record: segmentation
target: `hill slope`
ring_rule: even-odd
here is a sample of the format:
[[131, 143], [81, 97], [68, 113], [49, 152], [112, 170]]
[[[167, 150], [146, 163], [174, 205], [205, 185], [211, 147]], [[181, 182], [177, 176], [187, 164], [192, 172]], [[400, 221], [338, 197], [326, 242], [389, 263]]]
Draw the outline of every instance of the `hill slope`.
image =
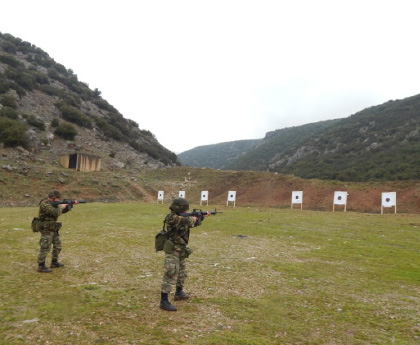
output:
[[392, 101], [366, 109], [340, 121], [313, 138], [300, 145], [292, 146], [290, 150], [270, 161], [269, 170], [295, 175], [304, 178], [313, 178], [330, 179], [346, 181], [399, 180], [420, 179], [420, 95], [399, 100]]
[[254, 149], [262, 140], [257, 139], [255, 140], [242, 140], [222, 143], [211, 145], [200, 146], [184, 152], [180, 153], [178, 157], [182, 164], [185, 165], [195, 167], [207, 167], [217, 169], [223, 169], [241, 156]]
[[[365, 109], [344, 119], [326, 121], [295, 127], [283, 129], [268, 133], [265, 138], [254, 147], [244, 152], [237, 159], [218, 163], [223, 169], [252, 170], [276, 172], [298, 176], [302, 178], [313, 178], [330, 180], [353, 181], [376, 181], [420, 179], [420, 173], [420, 105], [420, 94], [400, 100], [390, 101], [380, 105]], [[209, 162], [202, 159], [206, 146], [191, 150], [188, 159], [183, 158], [186, 165], [193, 161], [195, 166], [206, 166], [214, 168]], [[225, 152], [223, 156], [228, 156], [230, 152]]]
[[45, 148], [51, 155], [44, 154], [43, 158], [53, 162], [61, 152], [79, 151], [100, 156], [107, 167], [128, 165], [156, 167], [179, 164], [176, 155], [162, 146], [150, 131], [139, 129], [139, 125], [134, 121], [125, 119], [114, 107], [101, 97], [99, 89], [91, 90], [86, 83], [78, 81], [76, 74], [55, 61], [42, 49], [9, 34], [0, 34], [0, 147], [9, 148], [21, 147], [37, 157]]

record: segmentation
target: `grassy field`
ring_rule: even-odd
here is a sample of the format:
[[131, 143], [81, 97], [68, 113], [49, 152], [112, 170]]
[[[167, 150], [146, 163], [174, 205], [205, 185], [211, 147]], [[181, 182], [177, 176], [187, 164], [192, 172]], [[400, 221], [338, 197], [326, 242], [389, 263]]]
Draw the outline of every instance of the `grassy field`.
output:
[[37, 213], [37, 208], [0, 208], [0, 319], [0, 344], [251, 344], [420, 344], [420, 215], [368, 214], [348, 212], [323, 212], [268, 208], [221, 207], [222, 214], [209, 217], [201, 227], [192, 230], [190, 246], [195, 250], [189, 260], [189, 276], [184, 290], [192, 295], [190, 300], [174, 302], [178, 312], [161, 311], [158, 306], [163, 254], [154, 252], [154, 235], [160, 228], [168, 206], [149, 203], [93, 203], [76, 206], [72, 212], [61, 216], [63, 249], [60, 259], [66, 266], [49, 274], [36, 273], [39, 234], [31, 233], [30, 221]]

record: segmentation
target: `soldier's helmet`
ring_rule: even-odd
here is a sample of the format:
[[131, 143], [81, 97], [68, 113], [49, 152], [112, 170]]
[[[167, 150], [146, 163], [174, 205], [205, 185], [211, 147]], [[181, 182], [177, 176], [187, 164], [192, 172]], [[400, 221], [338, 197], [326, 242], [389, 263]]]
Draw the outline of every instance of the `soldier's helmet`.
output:
[[177, 213], [181, 213], [186, 212], [189, 208], [189, 203], [186, 199], [182, 198], [175, 198], [172, 202], [170, 206], [170, 209], [175, 212]]
[[56, 198], [60, 198], [61, 196], [61, 195], [60, 191], [56, 190], [53, 190], [48, 193], [48, 197], [54, 198], [54, 199]]

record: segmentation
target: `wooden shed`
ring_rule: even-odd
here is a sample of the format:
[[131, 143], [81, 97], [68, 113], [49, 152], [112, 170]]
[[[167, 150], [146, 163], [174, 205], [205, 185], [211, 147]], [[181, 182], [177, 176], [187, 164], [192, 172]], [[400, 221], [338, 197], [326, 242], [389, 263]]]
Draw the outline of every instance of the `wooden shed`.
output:
[[96, 171], [100, 171], [101, 165], [101, 158], [97, 156], [81, 153], [76, 153], [72, 154], [65, 155], [60, 157], [60, 163], [63, 167], [71, 169], [75, 169], [76, 171], [89, 172]]

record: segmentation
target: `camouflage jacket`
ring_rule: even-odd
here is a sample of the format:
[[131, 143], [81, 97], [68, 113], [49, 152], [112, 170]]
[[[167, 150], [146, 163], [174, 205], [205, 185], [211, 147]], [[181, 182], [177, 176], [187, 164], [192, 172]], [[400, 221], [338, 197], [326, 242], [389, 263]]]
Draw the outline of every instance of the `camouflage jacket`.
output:
[[56, 208], [51, 205], [48, 199], [40, 201], [39, 214], [39, 218], [43, 221], [57, 221], [58, 217], [61, 215], [62, 211], [63, 210], [59, 207]]
[[170, 232], [170, 238], [174, 243], [183, 246], [188, 245], [190, 228], [194, 228], [194, 221], [192, 217], [183, 217], [179, 215], [178, 216], [175, 212], [171, 212], [171, 213], [167, 215], [164, 221], [164, 225], [166, 229]]

